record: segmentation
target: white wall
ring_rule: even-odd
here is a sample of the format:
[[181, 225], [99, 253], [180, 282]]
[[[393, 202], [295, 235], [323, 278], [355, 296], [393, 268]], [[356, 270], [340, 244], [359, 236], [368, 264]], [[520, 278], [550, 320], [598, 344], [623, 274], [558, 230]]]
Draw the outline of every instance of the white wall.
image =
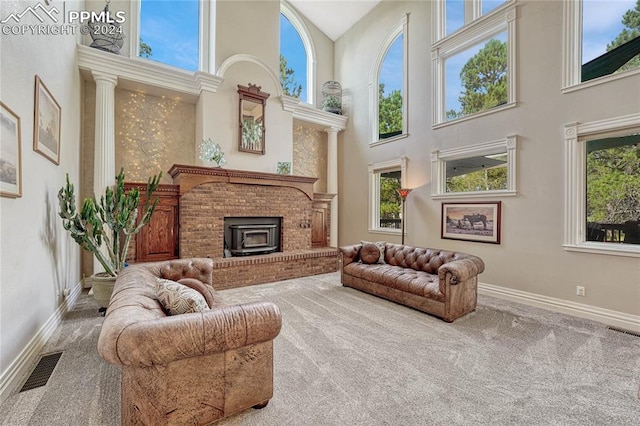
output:
[[[22, 180], [22, 198], [0, 198], [0, 378], [0, 387], [4, 384], [7, 374], [19, 355], [32, 341], [40, 336], [47, 322], [63, 302], [62, 290], [74, 288], [79, 282], [78, 247], [67, 235], [57, 214], [58, 208], [57, 191], [64, 184], [66, 172], [77, 186], [79, 177], [80, 107], [80, 80], [76, 62], [76, 37], [72, 35], [0, 35], [1, 62], [0, 67], [0, 99], [21, 118]], [[33, 150], [34, 101], [35, 75], [40, 77], [60, 105], [62, 110], [60, 164], [56, 165]], [[1, 1], [0, 15], [3, 19], [11, 12], [21, 13], [26, 7], [38, 4], [32, 1]], [[37, 18], [25, 14], [20, 23], [38, 24]], [[79, 9], [82, 2], [66, 1], [67, 10]]]
[[[561, 1], [518, 1], [517, 42], [517, 70], [518, 106], [514, 108], [432, 130], [431, 23], [430, 2], [396, 1], [382, 3], [337, 42], [335, 48], [336, 76], [349, 93], [347, 114], [350, 118], [340, 146], [340, 244], [350, 244], [364, 239], [400, 242], [400, 237], [369, 233], [366, 222], [368, 201], [367, 164], [396, 159], [405, 154], [409, 159], [407, 182], [414, 189], [407, 201], [407, 244], [469, 252], [480, 256], [486, 263], [486, 269], [480, 278], [481, 282], [561, 300], [636, 316], [640, 315], [640, 263], [637, 258], [570, 252], [563, 250], [563, 124], [571, 122], [585, 122], [636, 113], [640, 110], [640, 75], [567, 94], [561, 94], [563, 6]], [[440, 201], [431, 199], [431, 172], [430, 155], [433, 150], [459, 147], [501, 139], [513, 133], [520, 135], [517, 162], [518, 195], [514, 197], [494, 197], [502, 202], [502, 241], [500, 245], [445, 240], [440, 238]], [[409, 138], [373, 147], [368, 147], [368, 76], [379, 46], [406, 12], [411, 12], [409, 23]], [[576, 297], [576, 285], [586, 286], [586, 297]]]

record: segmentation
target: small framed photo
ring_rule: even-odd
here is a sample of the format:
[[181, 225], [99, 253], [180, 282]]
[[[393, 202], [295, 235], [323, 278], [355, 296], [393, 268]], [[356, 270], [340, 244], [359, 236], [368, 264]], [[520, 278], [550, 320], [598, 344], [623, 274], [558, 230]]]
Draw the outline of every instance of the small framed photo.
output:
[[15, 198], [22, 197], [21, 143], [21, 133], [20, 120], [19, 116], [6, 106], [4, 103], [0, 102], [0, 196]]
[[500, 244], [500, 236], [501, 201], [495, 202], [486, 202], [468, 203], [464, 202], [452, 203], [442, 203], [441, 232], [441, 238], [489, 243]]
[[277, 173], [283, 175], [290, 175], [291, 173], [291, 162], [277, 162]]
[[61, 108], [51, 93], [39, 77], [36, 74], [35, 83], [35, 104], [34, 127], [34, 138], [33, 149], [57, 165], [60, 159], [61, 119]]

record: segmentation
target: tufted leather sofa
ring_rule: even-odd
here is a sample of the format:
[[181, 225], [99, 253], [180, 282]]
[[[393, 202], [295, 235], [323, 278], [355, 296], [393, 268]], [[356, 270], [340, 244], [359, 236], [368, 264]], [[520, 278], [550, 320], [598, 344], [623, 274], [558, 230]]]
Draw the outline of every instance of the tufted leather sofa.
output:
[[[213, 263], [211, 259], [181, 259], [170, 261], [138, 264], [127, 267], [118, 275], [98, 341], [98, 351], [106, 361], [121, 366], [122, 425], [165, 425], [208, 424], [250, 407], [263, 408], [273, 395], [273, 340], [279, 333], [281, 326], [281, 316], [277, 306], [268, 302], [225, 305], [212, 286]], [[156, 277], [174, 280], [199, 281], [205, 289], [203, 293], [212, 310], [168, 317], [156, 297]]]
[[360, 259], [362, 244], [341, 247], [342, 260], [341, 279], [344, 286], [352, 287], [411, 307], [436, 316], [450, 322], [474, 310], [477, 302], [477, 275], [484, 271], [484, 262], [478, 257], [464, 253], [384, 243], [384, 263], [365, 263]]

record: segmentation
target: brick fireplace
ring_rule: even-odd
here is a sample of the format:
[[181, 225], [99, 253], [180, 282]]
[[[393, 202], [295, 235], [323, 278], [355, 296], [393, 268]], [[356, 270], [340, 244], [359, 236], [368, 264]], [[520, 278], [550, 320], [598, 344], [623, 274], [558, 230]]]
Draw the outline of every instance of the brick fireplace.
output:
[[[313, 185], [317, 178], [184, 165], [175, 165], [168, 171], [180, 189], [180, 230], [179, 235], [180, 257], [209, 257], [214, 259], [214, 283], [220, 288], [228, 288], [336, 271], [338, 267], [338, 254], [335, 248], [312, 248], [312, 214], [314, 203]], [[279, 251], [274, 253], [225, 258], [225, 218], [280, 218]]]

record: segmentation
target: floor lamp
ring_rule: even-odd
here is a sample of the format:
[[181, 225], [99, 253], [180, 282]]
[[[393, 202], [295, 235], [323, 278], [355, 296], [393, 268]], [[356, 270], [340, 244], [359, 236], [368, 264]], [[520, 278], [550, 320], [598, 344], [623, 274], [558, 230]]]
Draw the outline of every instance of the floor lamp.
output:
[[402, 226], [402, 245], [404, 245], [405, 233], [405, 205], [406, 199], [409, 194], [412, 190], [410, 189], [397, 189], [398, 194], [401, 196], [402, 200], [402, 216], [401, 220]]

